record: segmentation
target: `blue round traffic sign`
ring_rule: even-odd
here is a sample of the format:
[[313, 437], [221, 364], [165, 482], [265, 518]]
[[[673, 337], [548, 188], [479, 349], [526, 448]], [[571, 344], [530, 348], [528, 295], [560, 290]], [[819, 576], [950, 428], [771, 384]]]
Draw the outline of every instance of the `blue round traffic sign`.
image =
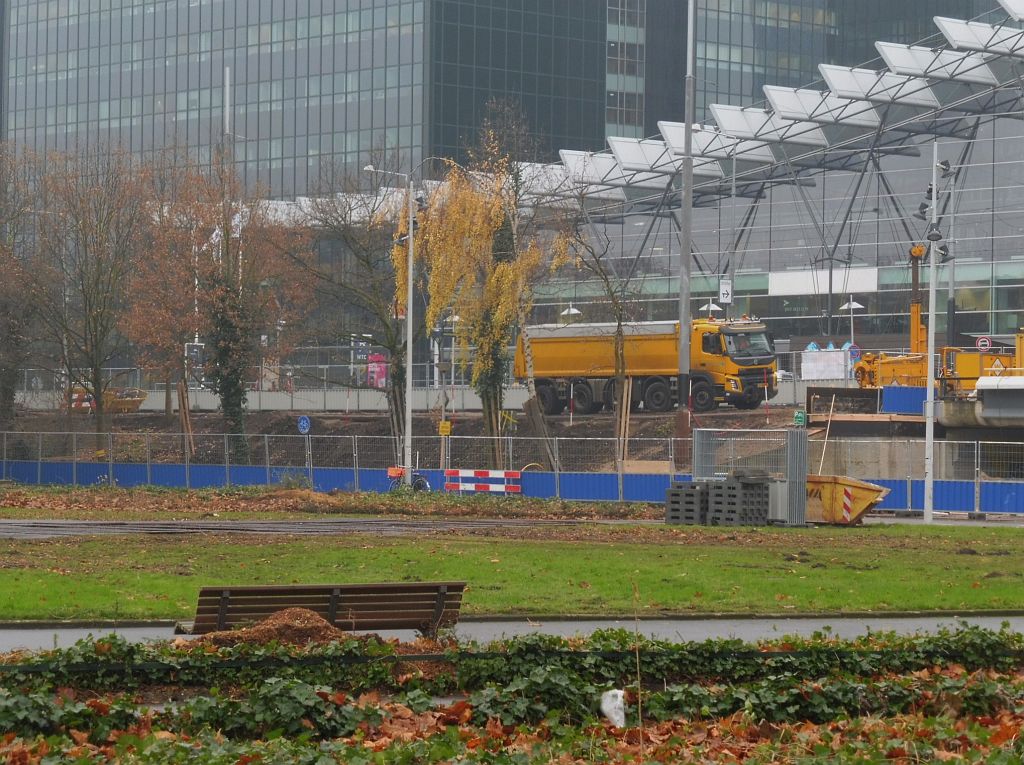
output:
[[860, 359], [862, 354], [860, 347], [855, 344], [851, 344], [848, 349], [850, 357], [852, 361], [856, 361]]
[[299, 434], [305, 435], [309, 433], [311, 429], [311, 419], [307, 416], [300, 416], [297, 421], [297, 426]]

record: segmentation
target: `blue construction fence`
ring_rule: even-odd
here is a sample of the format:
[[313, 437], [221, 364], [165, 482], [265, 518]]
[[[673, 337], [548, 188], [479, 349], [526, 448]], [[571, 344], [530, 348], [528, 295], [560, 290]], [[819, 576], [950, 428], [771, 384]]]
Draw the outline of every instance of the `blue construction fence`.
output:
[[[193, 489], [222, 488], [234, 486], [261, 486], [300, 481], [320, 492], [339, 491], [385, 492], [389, 490], [391, 482], [386, 469], [291, 466], [211, 465], [153, 463], [148, 464], [76, 461], [3, 460], [2, 478], [29, 485], [78, 486], [114, 485], [127, 488], [151, 485], [170, 488]], [[663, 502], [672, 481], [690, 481], [690, 475], [588, 472], [550, 472], [528, 471], [520, 474], [521, 496], [583, 501]], [[934, 483], [934, 506], [936, 511], [1002, 513], [1024, 513], [1024, 482], [976, 482], [963, 480], [939, 480]], [[920, 480], [864, 479], [891, 489], [889, 495], [878, 505], [878, 509], [897, 512], [921, 509], [924, 503], [924, 481]], [[442, 490], [445, 480], [443, 470], [420, 470], [434, 490]]]

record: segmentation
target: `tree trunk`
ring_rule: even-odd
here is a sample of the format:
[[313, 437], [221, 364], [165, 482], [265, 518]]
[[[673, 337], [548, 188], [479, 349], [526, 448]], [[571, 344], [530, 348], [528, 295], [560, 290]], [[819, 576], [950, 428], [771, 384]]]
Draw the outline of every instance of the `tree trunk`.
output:
[[15, 418], [16, 389], [19, 376], [19, 372], [17, 368], [5, 366], [0, 369], [0, 429], [5, 430], [13, 429]]
[[500, 388], [496, 390], [490, 390], [481, 395], [485, 433], [489, 441], [490, 470], [505, 470], [505, 463], [504, 444], [500, 432], [500, 417], [502, 405], [502, 397]]
[[392, 352], [392, 360], [386, 390], [386, 396], [389, 412], [389, 422], [392, 439], [395, 465], [402, 465], [405, 427], [405, 378], [406, 370], [404, 362], [404, 357], [397, 352]]
[[164, 404], [165, 412], [165, 418], [169, 421], [174, 420], [174, 403], [171, 376], [169, 373], [165, 379], [165, 400]]

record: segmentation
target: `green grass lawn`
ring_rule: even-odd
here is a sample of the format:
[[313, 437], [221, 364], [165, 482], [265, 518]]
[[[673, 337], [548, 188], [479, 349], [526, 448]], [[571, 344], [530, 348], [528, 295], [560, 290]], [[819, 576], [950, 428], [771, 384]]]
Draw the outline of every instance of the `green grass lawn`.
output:
[[360, 535], [290, 538], [189, 536], [0, 541], [0, 619], [180, 618], [191, 615], [199, 586], [220, 584], [299, 583], [464, 579], [469, 582], [463, 612], [474, 615], [555, 614], [618, 616], [727, 612], [746, 613], [1024, 609], [1024, 530], [1010, 528], [874, 527], [847, 529], [756, 530], [668, 527], [584, 526], [559, 531], [548, 528], [515, 534], [533, 539], [446, 535], [388, 538]]

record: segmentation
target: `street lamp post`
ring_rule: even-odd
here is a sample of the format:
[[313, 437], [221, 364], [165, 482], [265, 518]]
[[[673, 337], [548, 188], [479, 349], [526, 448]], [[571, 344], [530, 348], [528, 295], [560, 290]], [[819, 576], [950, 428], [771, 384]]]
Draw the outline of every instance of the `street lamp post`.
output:
[[855, 344], [854, 325], [854, 310], [859, 310], [865, 307], [854, 300], [852, 294], [851, 294], [848, 302], [840, 306], [840, 310], [850, 310], [850, 342], [851, 346]]
[[412, 462], [412, 405], [413, 383], [413, 356], [414, 334], [412, 318], [413, 314], [414, 264], [414, 219], [415, 213], [413, 187], [413, 174], [422, 166], [422, 162], [417, 167], [412, 169], [408, 174], [377, 169], [371, 164], [364, 168], [365, 172], [401, 177], [405, 179], [408, 197], [407, 268], [406, 333], [405, 421], [403, 432], [403, 481], [406, 486], [411, 488], [413, 467]]
[[687, 0], [687, 34], [684, 115], [684, 148], [681, 171], [682, 194], [679, 224], [680, 251], [681, 255], [679, 293], [679, 347], [677, 393], [680, 409], [688, 405], [689, 397], [691, 322], [690, 311], [691, 254], [693, 231], [693, 182], [694, 174], [693, 133], [696, 111], [696, 48], [697, 0]]
[[933, 522], [934, 500], [934, 469], [935, 389], [936, 317], [938, 244], [943, 238], [938, 226], [938, 141], [933, 143], [932, 185], [931, 190], [931, 221], [927, 237], [929, 244], [929, 315], [927, 339], [927, 366], [925, 416], [926, 433], [925, 438], [924, 523]]

